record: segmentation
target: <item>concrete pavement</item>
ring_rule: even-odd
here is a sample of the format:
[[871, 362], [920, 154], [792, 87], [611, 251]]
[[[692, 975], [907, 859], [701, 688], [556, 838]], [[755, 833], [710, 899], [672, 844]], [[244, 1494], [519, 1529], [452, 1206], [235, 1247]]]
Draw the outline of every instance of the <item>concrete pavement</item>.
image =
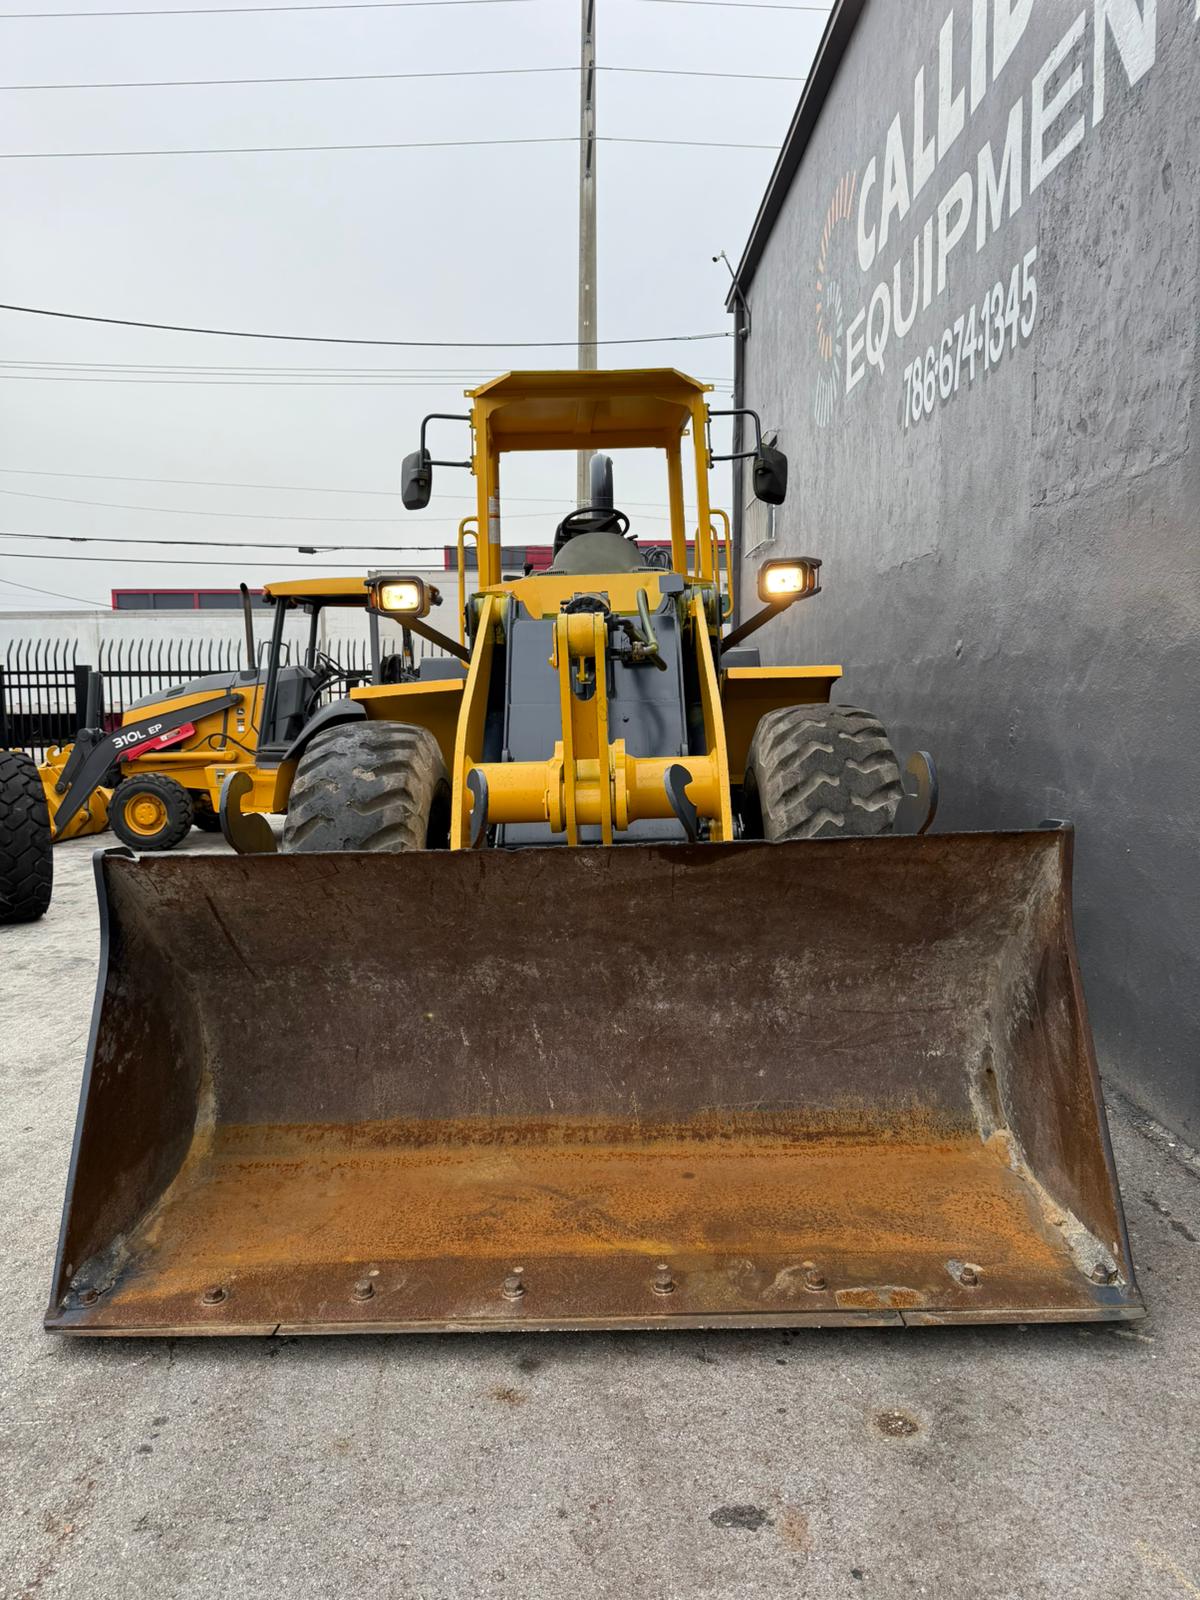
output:
[[[289, 1594], [311, 1600], [371, 1593], [411, 1600], [540, 1600], [544, 1597], [739, 1600], [795, 1596], [1184, 1600], [1200, 1596], [1200, 1161], [1121, 1104], [1110, 1118], [1136, 1257], [1151, 1316], [1135, 1326], [647, 1334], [72, 1342], [41, 1331], [91, 1007], [97, 941], [89, 839], [57, 847], [55, 904], [42, 924], [0, 931], [0, 1239], [6, 1292], [0, 1305], [0, 1596], [108, 1600]], [[225, 848], [194, 833], [195, 849]]]

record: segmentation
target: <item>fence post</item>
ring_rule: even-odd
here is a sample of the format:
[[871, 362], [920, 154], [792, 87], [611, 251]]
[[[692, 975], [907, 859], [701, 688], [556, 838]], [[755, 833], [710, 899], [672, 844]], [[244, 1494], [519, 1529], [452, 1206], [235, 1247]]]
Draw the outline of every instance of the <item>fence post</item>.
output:
[[91, 670], [89, 666], [76, 663], [73, 666], [73, 680], [75, 711], [75, 726], [78, 730], [87, 726], [87, 709], [89, 678]]

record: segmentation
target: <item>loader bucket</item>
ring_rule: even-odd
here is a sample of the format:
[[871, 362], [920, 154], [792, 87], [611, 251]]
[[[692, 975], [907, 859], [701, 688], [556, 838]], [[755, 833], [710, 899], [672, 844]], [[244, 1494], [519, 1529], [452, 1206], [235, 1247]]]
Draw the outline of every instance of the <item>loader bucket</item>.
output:
[[53, 745], [47, 750], [44, 762], [37, 768], [47, 805], [54, 843], [102, 832], [107, 828], [112, 789], [107, 787], [97, 787], [82, 801], [63, 829], [58, 826], [57, 817], [65, 795], [57, 788], [73, 746], [62, 748]]
[[79, 1333], [160, 1335], [1092, 1320], [1140, 1315], [1074, 953], [1069, 901], [1071, 834], [1049, 831], [818, 842], [400, 854], [96, 857], [104, 926], [103, 959], [48, 1327]]

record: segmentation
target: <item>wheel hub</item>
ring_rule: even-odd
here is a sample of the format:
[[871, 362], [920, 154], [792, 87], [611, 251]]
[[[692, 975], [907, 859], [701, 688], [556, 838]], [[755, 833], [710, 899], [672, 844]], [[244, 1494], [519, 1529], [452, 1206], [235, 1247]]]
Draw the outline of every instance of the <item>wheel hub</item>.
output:
[[149, 837], [159, 832], [167, 822], [167, 813], [165, 803], [155, 795], [141, 794], [132, 799], [125, 808], [125, 820], [130, 829], [140, 835]]

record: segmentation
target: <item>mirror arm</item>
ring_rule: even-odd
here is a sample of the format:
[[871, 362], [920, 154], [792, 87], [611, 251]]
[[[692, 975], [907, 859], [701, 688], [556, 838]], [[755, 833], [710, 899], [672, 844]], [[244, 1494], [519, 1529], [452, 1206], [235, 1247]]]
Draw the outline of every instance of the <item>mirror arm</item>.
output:
[[437, 466], [463, 468], [469, 468], [473, 465], [470, 459], [464, 461], [434, 460], [429, 457], [426, 441], [427, 425], [434, 420], [449, 420], [471, 422], [471, 414], [431, 413], [424, 417], [421, 424], [419, 447], [428, 467]]
[[[762, 429], [760, 417], [756, 411], [747, 407], [724, 409], [712, 409], [708, 410], [709, 449], [708, 454], [710, 467], [717, 462], [750, 459], [756, 456], [762, 445]], [[724, 416], [752, 418], [754, 424], [756, 444], [754, 450], [718, 455], [714, 454], [711, 447], [711, 418]]]

